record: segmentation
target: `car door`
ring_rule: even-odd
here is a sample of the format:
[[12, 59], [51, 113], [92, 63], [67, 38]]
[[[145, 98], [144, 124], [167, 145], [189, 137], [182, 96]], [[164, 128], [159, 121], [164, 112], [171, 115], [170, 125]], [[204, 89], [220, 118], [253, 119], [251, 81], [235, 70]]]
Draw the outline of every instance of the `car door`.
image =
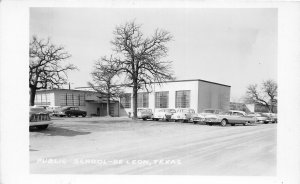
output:
[[231, 113], [228, 119], [230, 123], [238, 123], [240, 118], [238, 113], [236, 112], [231, 112]]
[[246, 119], [243, 113], [237, 112], [236, 113], [236, 123], [245, 123], [246, 121]]
[[74, 115], [78, 116], [79, 114], [80, 116], [80, 111], [78, 107], [75, 107], [73, 108], [74, 110], [73, 109], [74, 113], [73, 111]]

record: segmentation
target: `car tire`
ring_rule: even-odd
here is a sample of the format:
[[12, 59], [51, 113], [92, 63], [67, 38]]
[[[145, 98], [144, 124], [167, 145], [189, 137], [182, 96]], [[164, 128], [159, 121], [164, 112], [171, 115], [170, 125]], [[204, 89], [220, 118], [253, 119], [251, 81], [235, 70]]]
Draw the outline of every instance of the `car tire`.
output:
[[229, 125], [234, 126], [236, 125], [233, 123]]
[[86, 117], [86, 114], [82, 114], [82, 117]]
[[144, 121], [148, 120], [146, 119], [148, 118], [143, 118]]
[[197, 121], [193, 121], [194, 125], [195, 124], [199, 123]]
[[48, 124], [46, 125], [39, 125], [35, 127], [40, 130], [45, 130], [48, 126]]
[[242, 125], [246, 126], [250, 124], [250, 123], [248, 120], [247, 122]]
[[212, 123], [208, 123], [209, 126], [212, 126], [214, 124]]
[[223, 126], [223, 127], [227, 125], [227, 122], [224, 118], [221, 122], [221, 126]]
[[270, 122], [264, 122], [264, 124], [268, 124]]

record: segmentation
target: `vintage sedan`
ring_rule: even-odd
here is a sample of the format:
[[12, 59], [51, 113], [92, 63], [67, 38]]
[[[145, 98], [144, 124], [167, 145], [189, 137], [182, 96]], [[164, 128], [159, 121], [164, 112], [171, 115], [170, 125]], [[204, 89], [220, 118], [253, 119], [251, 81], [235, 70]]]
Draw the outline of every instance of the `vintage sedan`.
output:
[[[152, 119], [153, 118], [153, 114], [151, 109], [145, 108], [138, 108], [137, 111], [137, 118], [139, 119], [143, 119], [144, 121], [148, 119]], [[131, 117], [133, 117], [133, 114], [131, 114]]]
[[153, 120], [159, 121], [157, 120], [164, 120], [168, 121], [170, 120], [172, 115], [177, 112], [176, 111], [175, 109], [171, 109], [167, 108], [165, 109], [158, 109], [158, 110], [154, 112], [153, 116]]
[[206, 109], [202, 112], [197, 114], [197, 116], [194, 116], [193, 119], [194, 124], [198, 123], [200, 122], [205, 123], [205, 117], [209, 115], [211, 115], [218, 114], [222, 111], [218, 109]]
[[277, 117], [272, 116], [271, 113], [249, 113], [248, 116], [252, 116], [255, 120], [257, 122], [266, 124], [270, 123], [274, 123], [277, 122]]
[[273, 113], [262, 113], [263, 115], [267, 116], [267, 120], [264, 122], [265, 124], [270, 123], [277, 123], [277, 114]]
[[50, 124], [54, 123], [52, 122], [50, 117], [46, 110], [42, 107], [30, 107], [29, 114], [29, 127], [32, 128], [36, 128], [42, 130], [47, 128], [49, 124]]
[[54, 112], [53, 115], [54, 116], [64, 117], [65, 116], [71, 117], [72, 116], [78, 117], [79, 116], [85, 117], [87, 114], [87, 112], [79, 109], [79, 107], [64, 107], [59, 110]]
[[193, 120], [193, 117], [195, 117], [198, 115], [196, 114], [194, 109], [184, 108], [178, 108], [180, 109], [176, 109], [176, 113], [172, 114], [171, 119], [175, 121], [175, 122], [178, 121], [185, 122], [189, 122]]
[[205, 121], [206, 123], [210, 125], [215, 124], [220, 124], [221, 126], [225, 126], [228, 124], [232, 125], [233, 126], [237, 124], [241, 124], [246, 125], [250, 124], [255, 123], [255, 119], [253, 117], [247, 116], [247, 114], [245, 112], [241, 111], [226, 111], [228, 112], [223, 112], [219, 114], [210, 115], [206, 116]]

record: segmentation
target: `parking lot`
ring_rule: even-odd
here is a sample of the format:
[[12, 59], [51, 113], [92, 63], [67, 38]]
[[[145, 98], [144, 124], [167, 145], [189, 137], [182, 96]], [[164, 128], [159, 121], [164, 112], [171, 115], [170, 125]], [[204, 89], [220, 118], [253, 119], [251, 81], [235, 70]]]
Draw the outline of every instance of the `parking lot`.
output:
[[105, 118], [94, 117], [92, 118], [53, 118], [53, 124], [46, 130], [40, 131], [34, 130], [30, 132], [30, 167], [31, 173], [54, 174], [150, 174], [185, 175], [276, 175], [276, 124], [256, 124], [249, 126], [229, 126], [223, 127], [219, 126], [197, 125], [190, 123], [132, 120], [128, 118]]

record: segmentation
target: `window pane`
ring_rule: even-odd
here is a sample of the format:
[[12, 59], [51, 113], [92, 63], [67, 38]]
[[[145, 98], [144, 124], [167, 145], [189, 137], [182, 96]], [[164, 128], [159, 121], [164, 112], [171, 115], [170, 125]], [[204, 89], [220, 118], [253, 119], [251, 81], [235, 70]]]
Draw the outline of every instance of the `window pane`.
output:
[[122, 96], [124, 97], [121, 97], [120, 102], [122, 107], [123, 105], [123, 108], [131, 108], [131, 93], [127, 93]]
[[137, 107], [140, 108], [148, 108], [149, 100], [149, 93], [145, 92], [141, 93], [138, 93], [137, 100]]
[[168, 108], [169, 92], [167, 91], [163, 91], [165, 92], [156, 92], [155, 95], [155, 108]]
[[184, 90], [180, 91], [176, 91], [175, 103], [175, 107], [178, 108], [189, 108], [190, 106], [190, 90]]

